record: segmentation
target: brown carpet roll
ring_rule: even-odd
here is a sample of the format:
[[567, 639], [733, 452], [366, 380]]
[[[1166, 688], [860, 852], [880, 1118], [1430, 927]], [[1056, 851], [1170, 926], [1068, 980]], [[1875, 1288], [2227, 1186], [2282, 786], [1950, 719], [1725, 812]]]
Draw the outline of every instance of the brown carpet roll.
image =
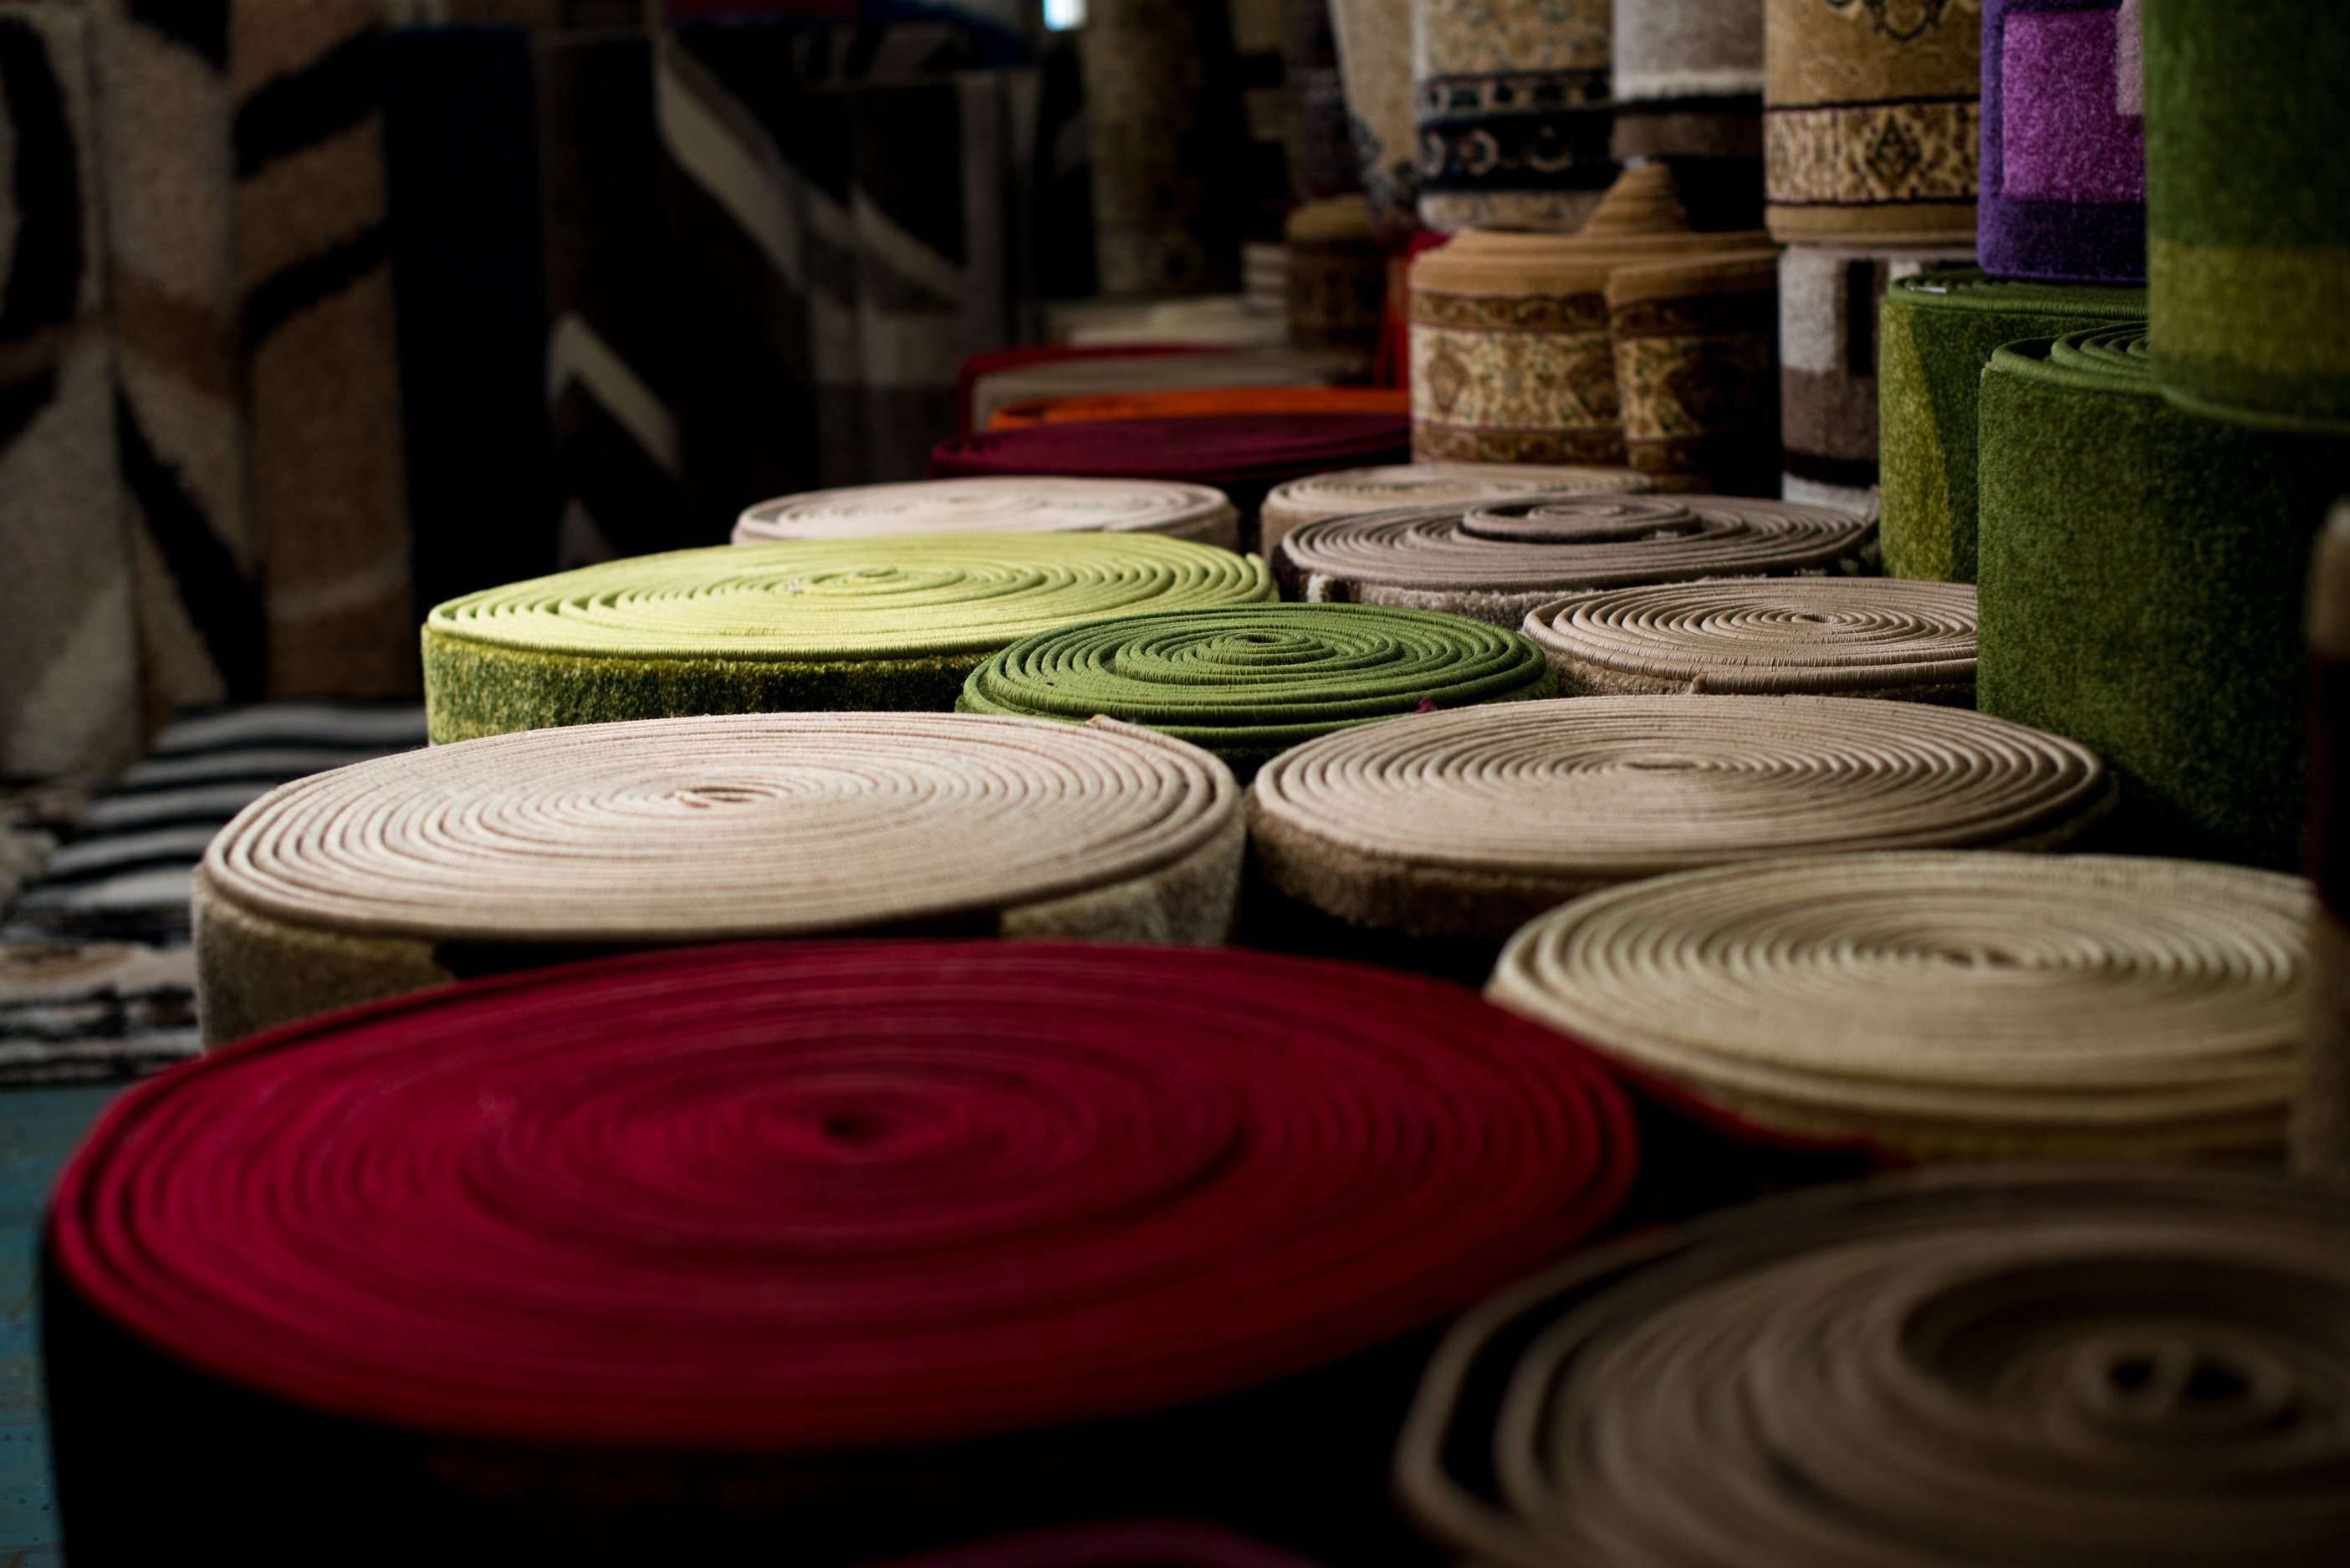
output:
[[1620, 159], [1665, 160], [1673, 169], [1700, 229], [1752, 229], [1762, 217], [1762, 98], [1763, 69], [1762, 0], [1616, 0], [1613, 21], [1614, 153]]
[[1590, 214], [1617, 171], [1609, 149], [1610, 0], [1415, 0], [1412, 12], [1413, 84], [1420, 173], [1419, 219], [1426, 227], [1449, 232], [1469, 227], [1575, 231]]
[[1662, 490], [1704, 490], [1736, 495], [1775, 493], [1780, 468], [1776, 361], [1776, 249], [1759, 249], [1623, 267], [1611, 274], [1607, 292], [1627, 462]]
[[1649, 481], [1627, 469], [1536, 464], [1412, 463], [1336, 472], [1287, 482], [1270, 492], [1261, 512], [1262, 549], [1270, 558], [1284, 536], [1301, 524], [1325, 518], [1399, 508], [1472, 503], [1517, 495], [1562, 493], [1627, 493], [1647, 492]]
[[1093, 148], [1093, 191], [1097, 258], [1101, 291], [1111, 296], [1230, 292], [1239, 282], [1239, 250], [1246, 192], [1239, 173], [1246, 156], [1237, 64], [1227, 7], [1190, 5], [1179, 0], [1092, 0], [1080, 42]]
[[1385, 254], [1373, 236], [1367, 202], [1357, 193], [1307, 202], [1290, 213], [1284, 230], [1288, 256], [1285, 290], [1290, 340], [1299, 348], [1345, 349], [1367, 355], [1374, 351], [1384, 317], [1388, 267]]

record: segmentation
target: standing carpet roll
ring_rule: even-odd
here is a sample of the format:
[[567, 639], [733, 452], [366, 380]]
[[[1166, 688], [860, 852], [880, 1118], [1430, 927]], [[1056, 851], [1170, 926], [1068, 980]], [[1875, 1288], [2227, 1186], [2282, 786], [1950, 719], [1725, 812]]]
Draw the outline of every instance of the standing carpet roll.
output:
[[1881, 524], [1887, 572], [1895, 576], [1970, 583], [1977, 577], [1979, 393], [1985, 369], [1999, 345], [2144, 320], [2146, 293], [2132, 288], [2003, 282], [1970, 270], [1908, 276], [1890, 283], [1881, 309], [1878, 352], [1879, 423], [1882, 464]]
[[1333, 28], [1361, 183], [1370, 208], [1375, 233], [1391, 247], [1404, 244], [1419, 227], [1419, 154], [1413, 74], [1413, 0], [1330, 0]]
[[2337, 503], [2314, 552], [2309, 593], [2309, 695], [2306, 758], [2309, 810], [2303, 863], [2313, 877], [2316, 896], [2309, 926], [2311, 982], [2294, 1094], [2292, 1132], [2294, 1169], [2334, 1180], [2350, 1179], [2350, 507]]
[[1420, 171], [1419, 218], [1430, 228], [1449, 232], [1470, 226], [1575, 231], [1588, 217], [1617, 171], [1609, 150], [1610, 9], [1608, 0], [1415, 0], [1412, 8], [1413, 82]]
[[1613, 18], [1613, 153], [1620, 160], [1659, 160], [1672, 168], [1695, 226], [1701, 230], [1750, 230], [1762, 227], [1764, 179], [1762, 162], [1763, 0], [1615, 0]]
[[952, 708], [967, 674], [987, 656], [1032, 633], [1071, 622], [1155, 609], [1270, 601], [1275, 594], [1263, 563], [1209, 546], [1139, 534], [931, 534], [726, 546], [619, 560], [468, 596], [435, 607], [423, 628], [426, 702], [434, 742], [562, 725], [703, 713], [847, 709], [939, 711]]
[[1300, 348], [1346, 349], [1369, 355], [1376, 348], [1385, 316], [1388, 267], [1385, 254], [1374, 239], [1367, 204], [1358, 192], [1301, 204], [1288, 215], [1284, 232], [1289, 260], [1285, 287], [1290, 341]]
[[1067, 478], [978, 477], [806, 493], [750, 507], [738, 521], [733, 543], [752, 544], [789, 539], [864, 538], [943, 532], [1023, 534], [1067, 532], [1150, 533], [1236, 550], [1239, 545], [1237, 514], [1222, 493], [1208, 487], [1159, 481]]
[[1247, 157], [1239, 73], [1228, 10], [1224, 5], [1188, 5], [1180, 0], [1093, 0], [1081, 39], [1087, 116], [1091, 125], [1097, 264], [1103, 294], [1137, 296], [1229, 292], [1237, 286], [1246, 190], [1236, 175]]
[[1270, 560], [1286, 534], [1305, 522], [1361, 513], [1482, 501], [1537, 493], [1631, 493], [1648, 491], [1649, 481], [1627, 469], [1537, 464], [1413, 463], [1334, 472], [1287, 482], [1269, 493], [1261, 513], [1263, 551]]
[[1981, 174], [1979, 237], [1982, 265], [1992, 276], [2049, 282], [2143, 284], [2147, 278], [2145, 94], [2137, 0], [1983, 0]]
[[1775, 493], [1780, 468], [1777, 356], [1777, 250], [1765, 248], [1619, 267], [1608, 276], [1607, 297], [1627, 463], [1662, 490], [1701, 490], [1742, 496]]
[[1284, 76], [1289, 185], [1302, 202], [1361, 193], [1362, 186], [1349, 123], [1330, 0], [1286, 0], [1284, 8]]
[[2135, 847], [2294, 868], [2303, 815], [2303, 602], [2311, 543], [2350, 465], [2350, 442], [2261, 431], [2206, 419], [2166, 402], [2149, 369], [2144, 328], [2115, 328], [2000, 348], [1983, 381], [1982, 707], [2077, 737], [2106, 753], [2125, 785], [2118, 827]]

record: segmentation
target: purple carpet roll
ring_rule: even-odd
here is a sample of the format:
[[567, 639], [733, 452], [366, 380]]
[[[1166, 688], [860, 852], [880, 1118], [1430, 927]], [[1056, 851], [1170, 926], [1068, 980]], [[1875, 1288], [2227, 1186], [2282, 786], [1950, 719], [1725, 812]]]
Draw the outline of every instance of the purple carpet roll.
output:
[[2142, 283], [2146, 279], [2145, 146], [2138, 0], [1983, 0], [1979, 243], [1981, 265], [1995, 277], [2052, 282]]

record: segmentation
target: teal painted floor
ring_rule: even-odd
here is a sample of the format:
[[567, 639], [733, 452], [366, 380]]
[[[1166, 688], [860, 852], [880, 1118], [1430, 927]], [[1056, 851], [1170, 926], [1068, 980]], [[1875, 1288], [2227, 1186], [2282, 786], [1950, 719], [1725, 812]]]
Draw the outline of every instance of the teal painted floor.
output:
[[0, 1089], [0, 1302], [6, 1304], [0, 1324], [0, 1568], [63, 1568], [49, 1469], [37, 1340], [36, 1248], [47, 1194], [58, 1168], [105, 1104], [121, 1090], [118, 1083], [95, 1085]]

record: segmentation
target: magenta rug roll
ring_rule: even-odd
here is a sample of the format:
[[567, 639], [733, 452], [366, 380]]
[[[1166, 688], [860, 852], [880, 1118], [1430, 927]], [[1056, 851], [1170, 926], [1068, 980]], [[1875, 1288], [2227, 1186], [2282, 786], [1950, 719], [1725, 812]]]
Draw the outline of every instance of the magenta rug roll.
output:
[[1981, 266], [1993, 276], [2047, 282], [2141, 284], [2146, 281], [2145, 129], [2137, 0], [1982, 0], [1979, 245]]

